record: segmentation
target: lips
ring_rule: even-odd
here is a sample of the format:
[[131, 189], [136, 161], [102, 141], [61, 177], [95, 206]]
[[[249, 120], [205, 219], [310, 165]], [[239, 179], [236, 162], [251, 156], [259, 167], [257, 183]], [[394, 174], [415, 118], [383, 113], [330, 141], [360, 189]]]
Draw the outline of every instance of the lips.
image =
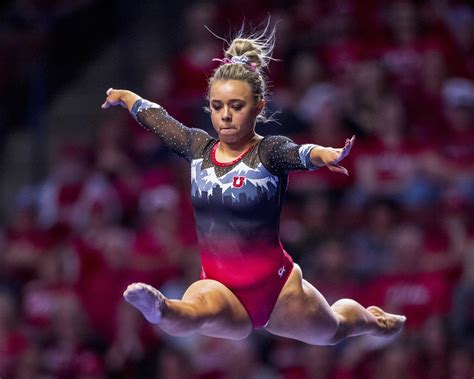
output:
[[225, 133], [230, 132], [234, 130], [236, 130], [236, 128], [232, 127], [222, 127], [224, 128], [220, 128], [220, 132], [223, 133], [221, 132]]

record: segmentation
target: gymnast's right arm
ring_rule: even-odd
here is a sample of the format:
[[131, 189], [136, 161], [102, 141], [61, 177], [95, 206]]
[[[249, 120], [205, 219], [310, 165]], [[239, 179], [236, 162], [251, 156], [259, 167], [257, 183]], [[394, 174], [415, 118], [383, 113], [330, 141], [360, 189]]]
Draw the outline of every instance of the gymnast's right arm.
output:
[[157, 104], [146, 100], [131, 91], [125, 90], [118, 90], [110, 88], [107, 92], [107, 97], [102, 107], [103, 109], [118, 105], [129, 110], [132, 116], [146, 129], [153, 133], [162, 141], [164, 145], [171, 149], [178, 154], [188, 160], [192, 159], [198, 149], [212, 138], [202, 129], [189, 128], [185, 126], [168, 114], [164, 108]]

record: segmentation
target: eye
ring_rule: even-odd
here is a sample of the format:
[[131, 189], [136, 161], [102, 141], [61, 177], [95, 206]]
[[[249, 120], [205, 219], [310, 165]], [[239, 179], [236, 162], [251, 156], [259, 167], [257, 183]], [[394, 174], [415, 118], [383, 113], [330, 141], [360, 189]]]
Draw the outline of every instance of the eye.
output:
[[232, 105], [232, 109], [237, 110], [235, 111], [240, 111], [243, 107], [243, 105], [241, 104], [234, 104], [236, 105]]
[[218, 104], [212, 104], [211, 107], [212, 109], [217, 111], [221, 109], [222, 107], [222, 105]]

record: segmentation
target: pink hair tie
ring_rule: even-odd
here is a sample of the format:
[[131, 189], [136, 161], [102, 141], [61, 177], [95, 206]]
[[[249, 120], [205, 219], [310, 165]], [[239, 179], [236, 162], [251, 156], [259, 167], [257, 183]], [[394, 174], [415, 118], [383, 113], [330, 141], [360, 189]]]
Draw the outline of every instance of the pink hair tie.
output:
[[231, 59], [227, 58], [219, 59], [221, 58], [213, 58], [212, 61], [221, 62], [223, 64], [231, 64], [233, 63]]
[[241, 55], [243, 56], [233, 56], [232, 58], [228, 58], [226, 57], [222, 59], [218, 58], [213, 58], [212, 61], [220, 62], [222, 64], [242, 64], [248, 66], [249, 70], [256, 71], [257, 67], [257, 64], [249, 62], [249, 58], [246, 56]]

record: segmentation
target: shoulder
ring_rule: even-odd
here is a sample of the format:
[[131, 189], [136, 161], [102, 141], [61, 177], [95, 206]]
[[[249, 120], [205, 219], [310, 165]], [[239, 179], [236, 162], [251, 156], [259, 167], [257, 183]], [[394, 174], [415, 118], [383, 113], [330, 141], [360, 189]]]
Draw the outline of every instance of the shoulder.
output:
[[282, 135], [266, 135], [261, 141], [262, 143], [266, 142], [266, 143], [270, 142], [277, 143], [292, 142], [294, 141], [290, 138], [286, 136]]
[[280, 168], [281, 162], [285, 161], [288, 154], [288, 149], [295, 144], [290, 138], [280, 135], [270, 135], [264, 137], [260, 142], [258, 148], [258, 155], [260, 160], [265, 167], [273, 174], [279, 176], [284, 174], [285, 170]]
[[193, 127], [189, 128], [189, 130], [192, 135], [197, 138], [201, 138], [206, 140], [207, 141], [217, 141], [216, 139], [211, 136], [208, 132], [200, 128], [196, 127]]
[[270, 135], [266, 136], [261, 140], [259, 145], [259, 149], [263, 149], [274, 148], [290, 143], [295, 143], [291, 139], [285, 136], [281, 135]]
[[217, 143], [217, 139], [216, 139], [211, 136], [205, 131], [201, 129], [197, 128], [191, 128], [190, 132], [192, 136], [193, 144], [193, 159], [199, 158], [203, 158], [205, 156], [210, 154], [213, 146]]

